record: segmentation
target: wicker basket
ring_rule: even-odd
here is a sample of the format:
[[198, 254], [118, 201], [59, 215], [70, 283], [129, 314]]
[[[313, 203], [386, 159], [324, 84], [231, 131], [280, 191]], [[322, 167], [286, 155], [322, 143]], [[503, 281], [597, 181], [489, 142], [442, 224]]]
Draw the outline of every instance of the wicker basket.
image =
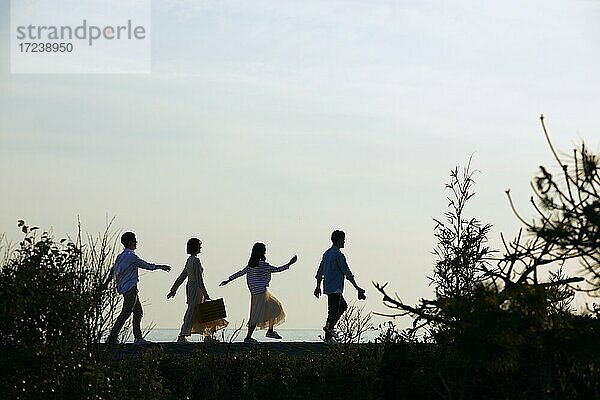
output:
[[194, 322], [201, 323], [205, 323], [225, 318], [227, 316], [224, 302], [222, 298], [218, 299], [212, 300], [199, 304], [197, 304], [195, 308]]

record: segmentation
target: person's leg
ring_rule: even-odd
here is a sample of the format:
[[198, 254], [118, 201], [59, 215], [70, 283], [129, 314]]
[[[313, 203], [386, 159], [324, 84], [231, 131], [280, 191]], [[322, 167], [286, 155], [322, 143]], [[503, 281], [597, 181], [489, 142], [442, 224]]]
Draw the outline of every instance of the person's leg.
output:
[[123, 294], [123, 301], [122, 308], [121, 312], [117, 318], [113, 327], [107, 339], [107, 343], [116, 343], [120, 332], [123, 326], [133, 311], [136, 301], [137, 297], [137, 293], [135, 288]]
[[[264, 308], [263, 319], [267, 319], [266, 324], [268, 329], [266, 333], [266, 337], [274, 339], [281, 339], [282, 337], [274, 330], [274, 326], [282, 323], [285, 318], [285, 313], [283, 309], [283, 305], [281, 303], [277, 298], [267, 291], [266, 293], [265, 300]], [[264, 326], [264, 324], [260, 326]]]
[[194, 317], [196, 304], [188, 304], [187, 307], [186, 311], [184, 315], [183, 322], [180, 332], [179, 337], [183, 337], [190, 336]]
[[248, 323], [248, 329], [247, 334], [245, 340], [251, 339], [253, 333], [256, 328], [259, 319], [257, 315], [260, 306], [264, 301], [264, 294], [259, 294], [257, 295], [251, 295], [250, 312]]
[[328, 314], [326, 323], [325, 328], [325, 340], [328, 340], [332, 338], [332, 334], [334, 327], [338, 320], [341, 314], [339, 312], [341, 293], [334, 293], [332, 294], [328, 294]]
[[[340, 293], [336, 293], [329, 296], [330, 313], [328, 314], [327, 327], [331, 334], [334, 330], [337, 323], [345, 311], [347, 310], [348, 306], [342, 294]], [[327, 331], [326, 334], [327, 337]]]
[[248, 325], [248, 329], [246, 337], [246, 339], [250, 339], [251, 338], [254, 331], [256, 327], [256, 324], [252, 324], [254, 325]]
[[340, 294], [340, 302], [337, 319], [336, 322], [337, 323], [338, 321], [347, 309], [348, 307], [348, 305], [343, 296], [343, 294]]
[[141, 328], [141, 322], [143, 315], [143, 311], [139, 297], [136, 290], [135, 300], [136, 298], [135, 304], [133, 310], [133, 332], [135, 340], [139, 340], [143, 339]]

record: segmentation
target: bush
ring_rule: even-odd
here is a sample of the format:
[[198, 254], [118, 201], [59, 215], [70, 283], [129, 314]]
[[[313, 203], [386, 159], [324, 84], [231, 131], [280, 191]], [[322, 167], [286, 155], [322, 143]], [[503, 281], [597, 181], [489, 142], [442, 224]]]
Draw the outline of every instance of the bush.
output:
[[24, 236], [18, 247], [8, 252], [0, 267], [0, 295], [3, 300], [0, 310], [0, 335], [3, 339], [0, 348], [3, 362], [0, 368], [1, 398], [65, 398], [76, 387], [80, 386], [81, 373], [97, 354], [98, 337], [110, 322], [110, 315], [116, 305], [114, 297], [101, 282], [111, 261], [105, 240], [101, 246], [83, 246], [80, 241], [75, 242], [65, 239], [56, 242], [47, 231], [38, 235], [39, 228], [26, 226], [23, 220], [18, 222]]
[[[600, 280], [600, 199], [599, 156], [590, 152], [585, 145], [573, 151], [573, 160], [564, 162], [553, 148], [542, 117], [542, 126], [552, 152], [560, 168], [560, 175], [555, 177], [542, 167], [532, 186], [535, 195], [530, 200], [538, 215], [532, 222], [525, 221], [516, 211], [508, 190], [509, 203], [529, 234], [524, 236], [522, 229], [514, 240], [508, 243], [502, 238], [505, 250], [502, 256], [494, 260], [488, 257], [492, 253], [485, 245], [489, 226], [463, 217], [464, 204], [474, 196], [470, 189], [472, 178], [468, 166], [460, 176], [457, 168], [451, 172], [449, 207], [445, 223], [436, 220], [435, 235], [439, 242], [434, 252], [437, 256], [433, 276], [436, 298], [423, 299], [415, 306], [404, 303], [400, 297], [387, 295], [386, 284], [376, 286], [383, 296], [383, 303], [395, 310], [395, 316], [409, 315], [414, 319], [412, 332], [425, 328], [442, 356], [427, 365], [431, 380], [424, 387], [445, 398], [480, 399], [558, 399], [599, 398], [600, 388], [599, 383], [600, 347], [596, 341], [599, 321], [597, 313], [590, 315], [578, 315], [570, 308], [576, 288], [569, 285], [584, 281], [582, 277], [564, 277], [563, 264], [569, 260], [578, 260], [586, 273], [589, 290], [597, 294]], [[441, 391], [435, 376], [442, 382]]]

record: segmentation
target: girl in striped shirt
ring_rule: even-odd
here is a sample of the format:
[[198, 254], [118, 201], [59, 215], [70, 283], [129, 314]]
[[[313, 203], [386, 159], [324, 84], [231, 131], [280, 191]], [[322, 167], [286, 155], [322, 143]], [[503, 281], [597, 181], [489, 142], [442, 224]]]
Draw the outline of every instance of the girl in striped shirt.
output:
[[262, 243], [255, 243], [253, 247], [247, 266], [241, 270], [232, 275], [226, 280], [219, 285], [223, 286], [235, 279], [245, 275], [247, 283], [251, 296], [251, 303], [247, 334], [244, 343], [257, 343], [257, 340], [253, 339], [252, 335], [256, 327], [263, 328], [268, 328], [266, 337], [277, 339], [281, 339], [281, 337], [273, 328], [285, 321], [285, 313], [281, 304], [267, 289], [270, 282], [272, 273], [281, 272], [287, 269], [297, 261], [297, 256], [293, 256], [288, 263], [280, 267], [275, 267], [266, 262], [266, 246]]

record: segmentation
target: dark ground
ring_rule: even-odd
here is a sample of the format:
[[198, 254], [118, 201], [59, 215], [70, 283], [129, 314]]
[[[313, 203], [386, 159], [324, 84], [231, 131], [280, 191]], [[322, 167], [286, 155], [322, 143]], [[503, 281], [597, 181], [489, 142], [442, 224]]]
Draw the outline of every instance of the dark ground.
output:
[[322, 356], [326, 354], [331, 345], [325, 343], [315, 342], [262, 342], [257, 344], [235, 343], [190, 343], [180, 344], [172, 342], [158, 342], [148, 345], [137, 345], [129, 343], [110, 346], [103, 344], [101, 348], [106, 350], [110, 349], [114, 359], [123, 359], [137, 356], [139, 353], [150, 349], [161, 348], [168, 353], [175, 355], [183, 356], [188, 355], [195, 350], [202, 350], [207, 353], [217, 354], [238, 353], [244, 353], [254, 348], [258, 348], [274, 354], [283, 354], [291, 356], [302, 356], [307, 353], [311, 353], [313, 355]]

